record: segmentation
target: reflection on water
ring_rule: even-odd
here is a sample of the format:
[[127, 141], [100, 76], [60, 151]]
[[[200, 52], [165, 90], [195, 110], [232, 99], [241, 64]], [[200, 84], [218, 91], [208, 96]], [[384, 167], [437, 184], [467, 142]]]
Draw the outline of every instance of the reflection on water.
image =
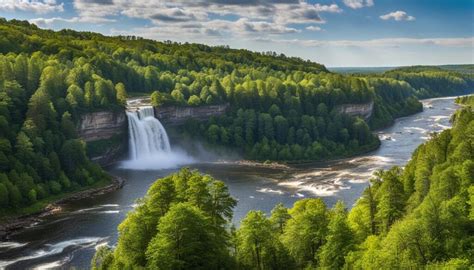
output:
[[[290, 207], [298, 198], [321, 197], [331, 206], [338, 200], [343, 200], [351, 207], [366, 186], [367, 181], [375, 170], [388, 168], [394, 165], [402, 166], [407, 162], [415, 148], [429, 138], [431, 132], [438, 132], [449, 127], [450, 116], [456, 109], [452, 98], [424, 100], [424, 112], [397, 120], [393, 126], [378, 132], [381, 139], [381, 148], [363, 156], [330, 162], [307, 164], [284, 168], [267, 168], [247, 166], [228, 163], [216, 163], [194, 164], [190, 166], [223, 181], [229, 186], [230, 193], [239, 200], [233, 217], [236, 224], [250, 210], [255, 208], [269, 213], [274, 205], [281, 202]], [[117, 241], [117, 226], [136, 205], [135, 200], [143, 196], [153, 181], [179, 169], [145, 170], [134, 170], [117, 167], [110, 169], [111, 173], [119, 175], [127, 180], [123, 189], [97, 198], [80, 201], [68, 206], [65, 212], [55, 216], [46, 218], [40, 223], [15, 235], [7, 242], [0, 243], [0, 267], [19, 269], [30, 268], [48, 268], [67, 267], [88, 268], [96, 247], [108, 243], [112, 245]]]

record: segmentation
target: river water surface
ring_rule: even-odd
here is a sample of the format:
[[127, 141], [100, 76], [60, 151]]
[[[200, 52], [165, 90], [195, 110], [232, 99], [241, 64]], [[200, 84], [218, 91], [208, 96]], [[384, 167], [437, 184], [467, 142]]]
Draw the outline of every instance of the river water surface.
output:
[[[398, 119], [393, 126], [378, 132], [382, 142], [381, 147], [377, 150], [367, 154], [353, 158], [330, 162], [299, 165], [286, 168], [268, 168], [230, 163], [197, 163], [188, 165], [225, 182], [228, 186], [231, 193], [238, 201], [233, 220], [237, 224], [250, 209], [257, 209], [269, 212], [276, 203], [283, 202], [288, 208], [299, 198], [322, 197], [329, 206], [342, 199], [349, 206], [353, 205], [367, 184], [367, 180], [375, 170], [388, 168], [394, 165], [403, 166], [409, 159], [416, 147], [428, 139], [431, 132], [437, 132], [450, 127], [450, 117], [457, 107], [454, 103], [454, 98], [440, 98], [423, 101], [424, 111], [408, 117]], [[35, 269], [76, 267], [81, 269], [89, 267], [91, 259], [97, 246], [105, 244], [114, 245], [117, 239], [117, 227], [129, 211], [133, 209], [136, 199], [142, 197], [154, 180], [180, 169], [143, 170], [125, 169], [119, 165], [109, 169], [110, 173], [121, 176], [126, 180], [125, 186], [120, 190], [95, 198], [78, 201], [68, 206], [63, 213], [46, 218], [41, 222], [12, 236], [10, 241], [0, 243], [0, 268], [14, 269], [37, 268]]]

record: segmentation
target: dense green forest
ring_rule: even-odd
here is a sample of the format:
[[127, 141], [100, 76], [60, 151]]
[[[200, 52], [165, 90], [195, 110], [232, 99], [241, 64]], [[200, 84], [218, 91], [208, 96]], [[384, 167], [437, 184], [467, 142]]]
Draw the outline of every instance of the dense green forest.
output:
[[[89, 161], [85, 143], [77, 135], [76, 128], [81, 115], [88, 112], [108, 110], [117, 111], [124, 110], [128, 93], [148, 93], [156, 106], [198, 106], [208, 104], [230, 104], [227, 114], [201, 123], [190, 121], [182, 129], [212, 145], [224, 145], [238, 151], [246, 158], [261, 160], [318, 160], [356, 154], [376, 148], [380, 141], [370, 130], [388, 125], [395, 118], [422, 110], [417, 98], [418, 92], [438, 95], [462, 93], [473, 83], [466, 74], [438, 70], [429, 76], [417, 71], [401, 71], [381, 76], [347, 76], [331, 73], [321, 64], [270, 52], [263, 53], [186, 43], [158, 42], [133, 36], [110, 37], [95, 33], [69, 30], [54, 31], [41, 29], [25, 21], [0, 19], [0, 213], [36, 204], [52, 196], [106, 182], [109, 178], [101, 168]], [[371, 104], [375, 107], [369, 121], [339, 113], [340, 106], [346, 104]], [[450, 89], [437, 87], [441, 81]]]
[[468, 105], [466, 97], [461, 102], [467, 105], [453, 115], [453, 128], [433, 135], [431, 139], [417, 148], [405, 168], [396, 167], [375, 173], [362, 196], [349, 212], [341, 201], [329, 209], [321, 199], [304, 199], [297, 201], [289, 210], [281, 204], [276, 205], [269, 216], [260, 211], [250, 211], [237, 229], [230, 225], [232, 210], [236, 203], [230, 196], [224, 184], [206, 175], [187, 169], [156, 181], [134, 211], [130, 212], [119, 228], [119, 240], [115, 248], [101, 247], [92, 260], [92, 268], [99, 269], [337, 269], [469, 269], [474, 263], [474, 107]]
[[412, 87], [416, 89], [416, 94], [419, 98], [423, 98], [443, 96], [451, 95], [468, 94], [474, 86], [474, 74], [471, 69], [470, 73], [467, 65], [464, 69], [457, 69], [464, 73], [457, 73], [454, 68], [449, 69], [445, 68], [437, 67], [414, 66], [412, 67], [400, 68], [383, 73], [384, 77], [391, 77], [396, 79], [405, 81], [411, 85]]

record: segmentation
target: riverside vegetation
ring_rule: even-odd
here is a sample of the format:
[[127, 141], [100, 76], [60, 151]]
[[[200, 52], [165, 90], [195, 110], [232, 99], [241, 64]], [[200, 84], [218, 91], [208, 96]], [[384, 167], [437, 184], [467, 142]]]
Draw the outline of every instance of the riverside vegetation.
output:
[[[109, 37], [89, 32], [43, 30], [25, 21], [0, 19], [0, 216], [37, 210], [50, 200], [66, 193], [109, 182], [109, 176], [98, 166], [89, 161], [86, 145], [78, 136], [76, 128], [82, 114], [95, 111], [124, 111], [128, 93], [140, 92], [149, 93], [155, 106], [194, 106], [229, 103], [230, 108], [226, 115], [201, 123], [190, 121], [182, 128], [183, 133], [189, 132], [213, 145], [223, 145], [234, 149], [250, 159], [291, 161], [316, 160], [352, 155], [373, 149], [379, 145], [378, 138], [369, 130], [390, 124], [394, 118], [416, 112], [422, 109], [417, 97], [436, 96], [463, 93], [473, 85], [472, 75], [434, 68], [402, 69], [375, 76], [355, 75], [345, 76], [328, 72], [324, 65], [272, 52], [263, 53], [186, 43], [158, 42], [133, 36]], [[338, 113], [337, 106], [345, 104], [363, 104], [374, 102], [374, 109], [371, 119], [367, 120]]]
[[97, 251], [92, 261], [92, 269], [318, 269], [469, 269], [474, 263], [474, 104], [472, 97], [457, 100], [465, 105], [453, 115], [453, 128], [433, 135], [431, 139], [417, 148], [405, 168], [396, 167], [375, 173], [364, 193], [349, 212], [341, 201], [329, 209], [321, 199], [304, 199], [297, 201], [289, 210], [281, 204], [276, 205], [268, 218], [262, 211], [250, 211], [237, 229], [231, 225], [232, 209], [236, 203], [223, 183], [199, 172], [187, 169], [158, 180], [153, 184], [144, 198], [138, 201], [138, 205], [119, 226], [119, 240], [114, 248], [104, 246]]

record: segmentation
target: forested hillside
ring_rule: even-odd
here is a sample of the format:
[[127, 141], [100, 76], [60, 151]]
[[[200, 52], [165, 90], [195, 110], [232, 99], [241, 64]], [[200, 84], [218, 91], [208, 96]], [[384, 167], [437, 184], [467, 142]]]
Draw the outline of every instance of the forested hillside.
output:
[[235, 204], [223, 183], [188, 169], [156, 181], [134, 211], [130, 213], [119, 227], [119, 239], [116, 248], [103, 247], [98, 250], [92, 262], [93, 269], [134, 269], [146, 267], [150, 269], [393, 269], [469, 269], [474, 263], [474, 114], [473, 107], [466, 105], [453, 116], [453, 128], [433, 135], [431, 139], [418, 148], [404, 169], [397, 167], [376, 173], [362, 196], [349, 212], [341, 201], [330, 210], [321, 199], [300, 199], [289, 210], [280, 204], [275, 206], [268, 218], [262, 211], [249, 211], [237, 230], [229, 224]]
[[[329, 73], [323, 65], [270, 52], [261, 53], [195, 44], [183, 44], [153, 41], [132, 36], [109, 37], [94, 33], [69, 30], [55, 31], [41, 29], [25, 21], [0, 19], [0, 195], [0, 211], [9, 211], [35, 204], [39, 200], [106, 181], [108, 177], [99, 167], [88, 160], [84, 142], [76, 135], [76, 127], [82, 113], [101, 110], [124, 110], [128, 93], [150, 94], [155, 105], [195, 106], [228, 103], [230, 108], [226, 115], [203, 123], [189, 122], [183, 129], [213, 145], [225, 145], [242, 154], [246, 158], [261, 160], [318, 160], [356, 154], [376, 148], [379, 142], [369, 129], [385, 126], [395, 118], [421, 110], [421, 106], [414, 93], [452, 94], [469, 85], [460, 74], [440, 71], [425, 80], [435, 79], [449, 73], [449, 82], [454, 82], [450, 92], [435, 87], [437, 83], [413, 86], [395, 76], [381, 77], [345, 76]], [[374, 102], [374, 111], [369, 121], [339, 113], [337, 107], [346, 104], [366, 104]]]
[[[450, 95], [458, 95], [471, 93], [474, 86], [474, 74], [471, 69], [470, 72], [467, 65], [464, 69], [451, 67], [451, 69], [438, 67], [433, 67], [415, 66], [413, 67], [409, 67], [401, 68], [389, 71], [383, 74], [384, 77], [391, 77], [396, 79], [405, 81], [411, 85], [412, 87], [416, 89], [416, 95], [420, 98], [436, 97]], [[464, 73], [455, 72], [458, 70]]]

